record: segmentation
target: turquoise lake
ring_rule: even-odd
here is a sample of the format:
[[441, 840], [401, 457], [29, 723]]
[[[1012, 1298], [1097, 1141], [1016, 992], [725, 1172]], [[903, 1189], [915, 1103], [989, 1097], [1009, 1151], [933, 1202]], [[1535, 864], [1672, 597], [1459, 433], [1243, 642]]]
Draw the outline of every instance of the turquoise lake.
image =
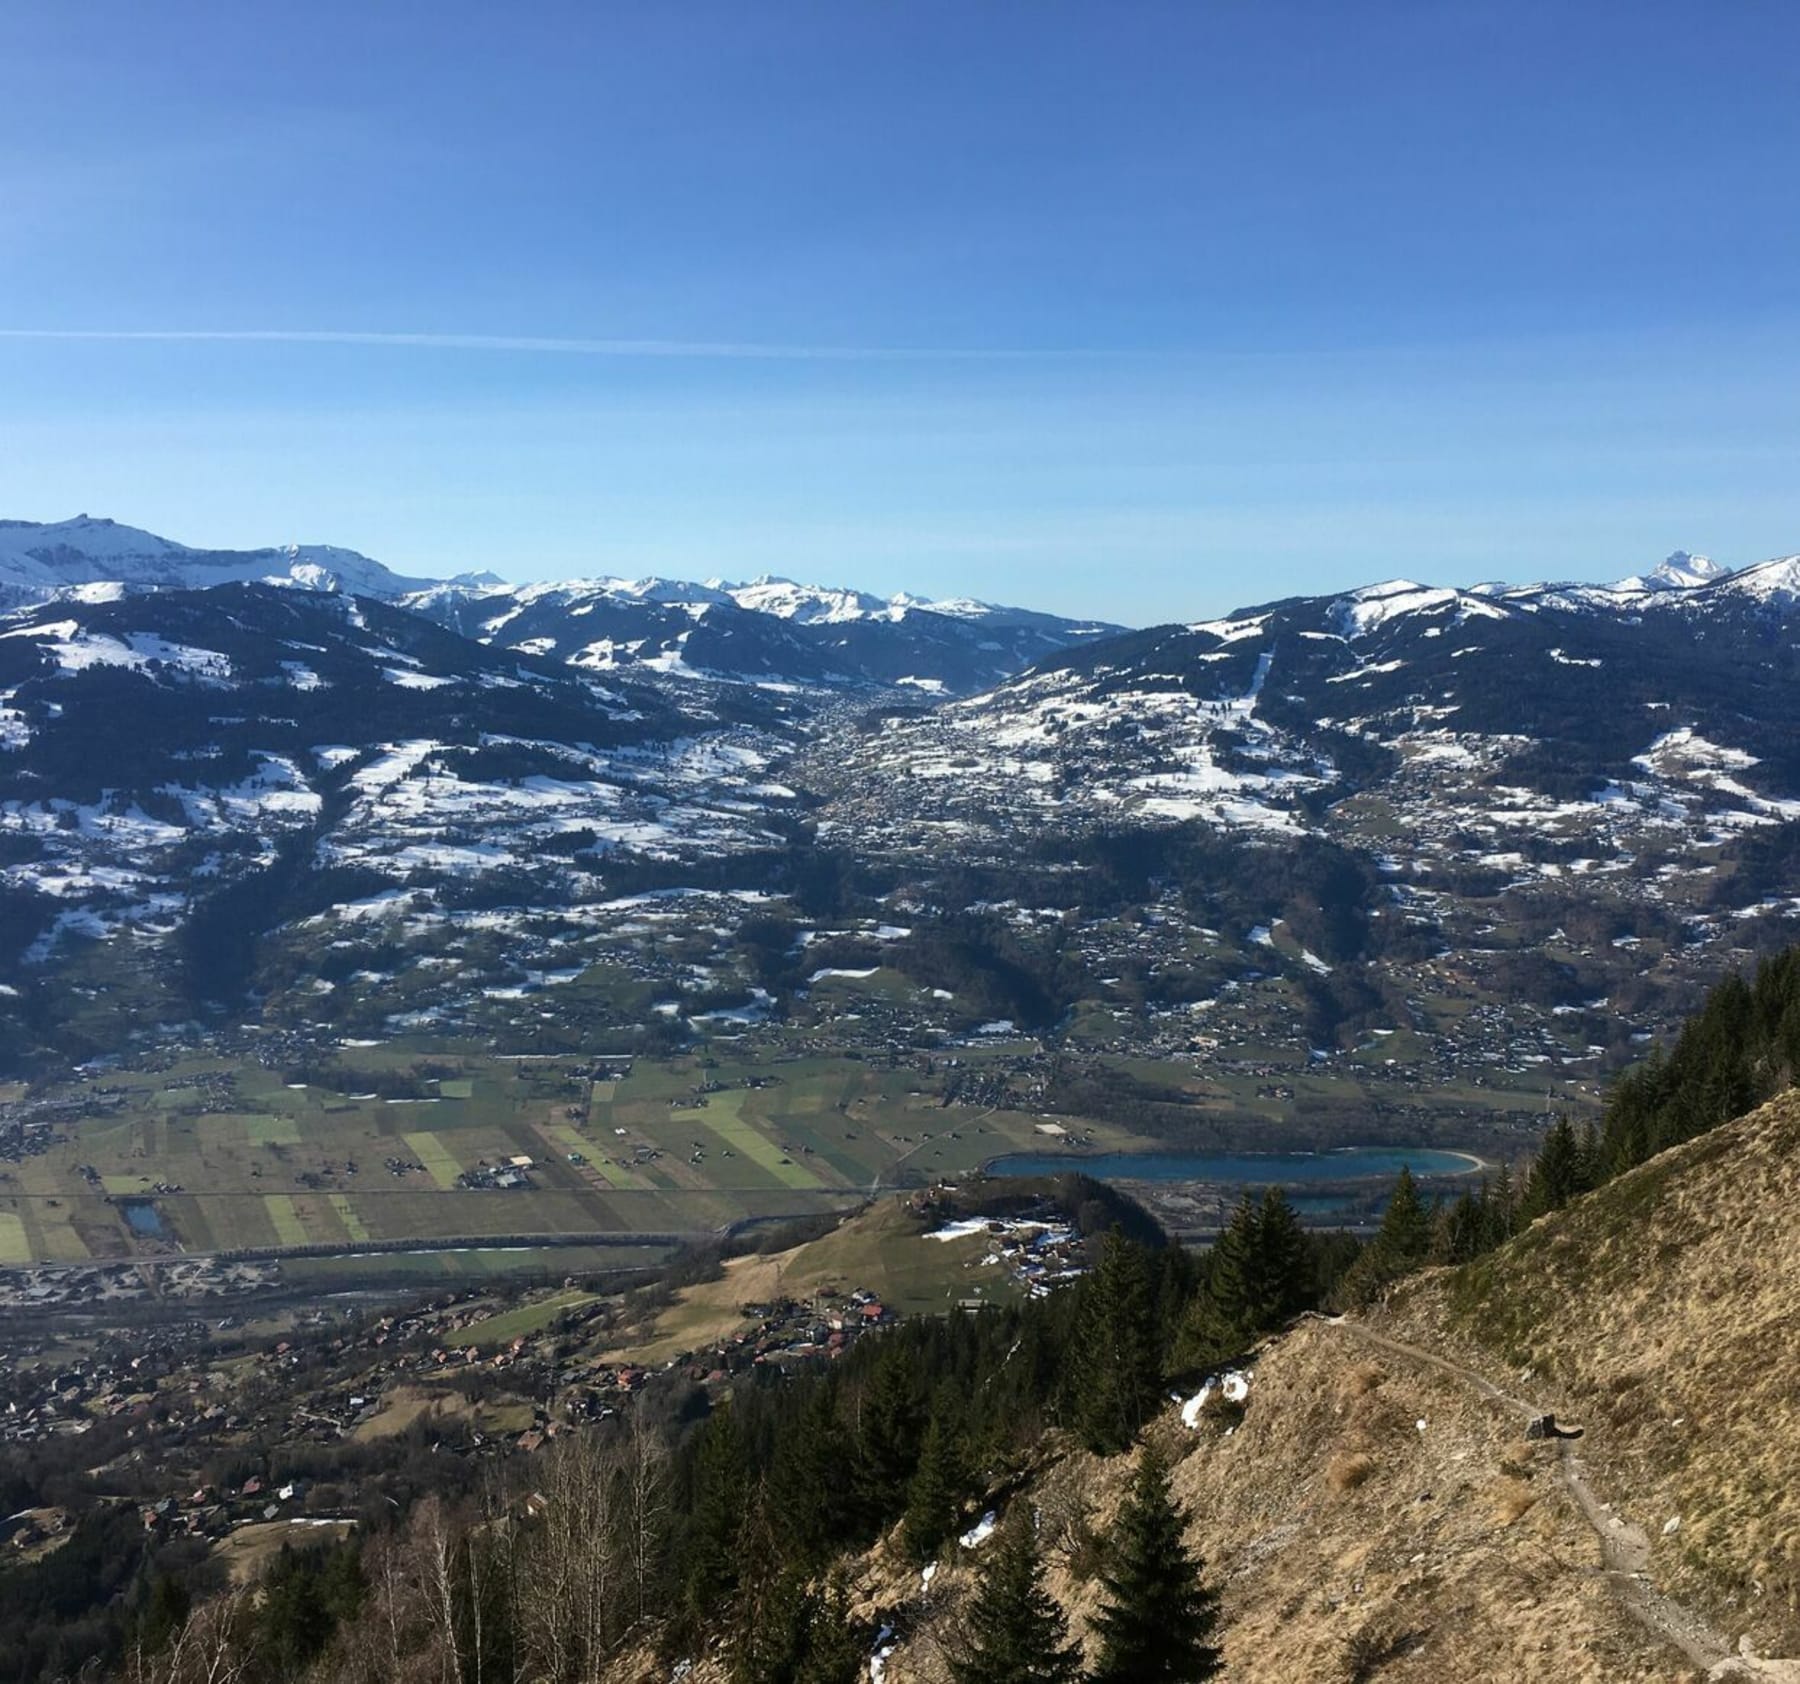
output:
[[1434, 1149], [1403, 1147], [1360, 1147], [1320, 1153], [1214, 1154], [1166, 1153], [1029, 1153], [1004, 1155], [987, 1164], [987, 1174], [1002, 1177], [1043, 1177], [1077, 1171], [1101, 1181], [1128, 1180], [1174, 1183], [1191, 1182], [1294, 1186], [1355, 1180], [1391, 1180], [1404, 1165], [1416, 1177], [1470, 1174], [1480, 1166], [1469, 1154]]

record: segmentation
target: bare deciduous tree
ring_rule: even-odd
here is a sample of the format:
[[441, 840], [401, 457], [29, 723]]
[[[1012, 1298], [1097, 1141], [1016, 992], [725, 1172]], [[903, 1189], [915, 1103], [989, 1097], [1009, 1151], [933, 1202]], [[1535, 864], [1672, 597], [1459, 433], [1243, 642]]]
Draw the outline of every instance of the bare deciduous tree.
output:
[[239, 1589], [211, 1599], [195, 1609], [160, 1650], [147, 1655], [140, 1645], [128, 1655], [125, 1672], [127, 1684], [237, 1684], [248, 1675], [256, 1659], [251, 1592]]

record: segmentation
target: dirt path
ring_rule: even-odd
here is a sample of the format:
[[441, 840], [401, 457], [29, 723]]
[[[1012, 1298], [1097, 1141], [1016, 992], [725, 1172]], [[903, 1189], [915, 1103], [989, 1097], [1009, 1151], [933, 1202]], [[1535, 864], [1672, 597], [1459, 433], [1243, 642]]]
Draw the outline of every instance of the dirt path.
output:
[[[1641, 1529], [1629, 1524], [1594, 1493], [1572, 1439], [1557, 1439], [1559, 1478], [1600, 1543], [1603, 1578], [1628, 1613], [1660, 1639], [1680, 1650], [1691, 1663], [1718, 1679], [1792, 1677], [1785, 1662], [1762, 1663], [1737, 1657], [1728, 1641], [1698, 1613], [1658, 1591], [1648, 1575], [1651, 1542]], [[1407, 1361], [1432, 1368], [1470, 1387], [1488, 1400], [1528, 1419], [1546, 1413], [1539, 1404], [1507, 1391], [1469, 1367], [1346, 1320], [1333, 1320], [1327, 1324], [1357, 1341]]]

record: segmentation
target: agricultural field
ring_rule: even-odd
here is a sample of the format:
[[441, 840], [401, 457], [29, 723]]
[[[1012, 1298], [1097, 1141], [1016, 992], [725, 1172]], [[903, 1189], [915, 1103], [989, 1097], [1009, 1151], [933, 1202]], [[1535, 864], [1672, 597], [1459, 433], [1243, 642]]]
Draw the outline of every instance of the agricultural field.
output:
[[[106, 1071], [62, 1092], [48, 1149], [27, 1155], [0, 1178], [0, 1264], [251, 1249], [300, 1253], [308, 1264], [370, 1245], [436, 1241], [516, 1243], [540, 1236], [703, 1236], [740, 1222], [849, 1208], [872, 1193], [972, 1170], [994, 1155], [1047, 1141], [1031, 1115], [944, 1101], [944, 1069], [924, 1064], [798, 1055], [780, 1041], [655, 1060], [447, 1055], [394, 1043], [336, 1050], [322, 1080], [300, 1083], [250, 1060], [191, 1059], [158, 1071]], [[1110, 1150], [1131, 1145], [1122, 1130], [1083, 1129]]]
[[516, 1338], [541, 1331], [565, 1311], [582, 1308], [603, 1301], [600, 1294], [578, 1289], [565, 1289], [483, 1319], [447, 1337], [447, 1343], [454, 1347], [471, 1346], [491, 1348], [506, 1344]]

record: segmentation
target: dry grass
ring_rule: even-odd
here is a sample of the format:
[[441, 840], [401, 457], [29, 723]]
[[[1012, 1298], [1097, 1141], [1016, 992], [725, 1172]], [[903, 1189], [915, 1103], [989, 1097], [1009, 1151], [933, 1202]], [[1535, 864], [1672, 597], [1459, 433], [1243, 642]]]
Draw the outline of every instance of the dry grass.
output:
[[1358, 1363], [1345, 1370], [1336, 1387], [1336, 1397], [1340, 1409], [1347, 1409], [1357, 1400], [1373, 1394], [1387, 1378], [1385, 1371], [1371, 1363]]
[[848, 1219], [835, 1231], [782, 1253], [748, 1255], [727, 1260], [720, 1278], [682, 1289], [675, 1302], [660, 1312], [651, 1326], [638, 1330], [606, 1352], [605, 1360], [641, 1362], [653, 1366], [681, 1354], [723, 1341], [746, 1327], [745, 1305], [867, 1288], [890, 1305], [909, 1311], [945, 1308], [973, 1284], [983, 1285], [997, 1301], [1012, 1296], [993, 1278], [1001, 1271], [969, 1272], [988, 1246], [984, 1236], [946, 1242], [926, 1242], [904, 1198], [886, 1198]]
[[1345, 1642], [1342, 1660], [1342, 1677], [1346, 1684], [1366, 1684], [1391, 1663], [1405, 1654], [1418, 1641], [1418, 1634], [1397, 1625], [1389, 1616], [1381, 1616], [1356, 1632]]
[[399, 1385], [387, 1394], [379, 1411], [354, 1429], [351, 1437], [358, 1442], [370, 1442], [404, 1433], [417, 1422], [428, 1420], [446, 1423], [453, 1418], [473, 1415], [475, 1406], [459, 1392], [414, 1385]]
[[1598, 1491], [1653, 1540], [1651, 1572], [1662, 1586], [1707, 1608], [1727, 1630], [1747, 1631], [1761, 1653], [1800, 1655], [1800, 1390], [1800, 1319], [1794, 1315], [1794, 1282], [1800, 1278], [1800, 1093], [1791, 1093], [1750, 1115], [1667, 1153], [1539, 1224], [1512, 1246], [1465, 1273], [1428, 1275], [1397, 1306], [1401, 1335], [1426, 1344], [1458, 1329], [1476, 1342], [1475, 1362], [1516, 1381], [1520, 1348], [1528, 1347], [1532, 1374], [1523, 1387], [1586, 1432], [1580, 1449]]
[[1514, 1477], [1503, 1477], [1491, 1490], [1492, 1509], [1496, 1523], [1502, 1526], [1509, 1526], [1524, 1516], [1536, 1504], [1538, 1497], [1533, 1487], [1524, 1480]]
[[[1257, 1362], [1244, 1420], [1230, 1436], [1189, 1432], [1169, 1412], [1149, 1435], [1173, 1461], [1173, 1488], [1188, 1517], [1187, 1539], [1223, 1600], [1220, 1638], [1233, 1684], [1439, 1684], [1478, 1680], [1485, 1684], [1674, 1684], [1683, 1674], [1596, 1580], [1594, 1537], [1557, 1482], [1541, 1473], [1529, 1482], [1538, 1499], [1513, 1524], [1496, 1525], [1494, 1495], [1509, 1451], [1531, 1468], [1533, 1453], [1516, 1445], [1518, 1422], [1457, 1380], [1399, 1361], [1371, 1367], [1350, 1331], [1314, 1321], [1278, 1340]], [[1093, 1658], [1092, 1621], [1103, 1595], [1085, 1544], [1109, 1536], [1135, 1458], [1096, 1459], [1063, 1442], [1019, 1496], [1037, 1508], [1045, 1534], [1046, 1582]], [[906, 1633], [884, 1672], [890, 1684], [950, 1684], [948, 1648], [980, 1565], [979, 1553], [944, 1560], [923, 1596], [917, 1568], [883, 1545], [854, 1565], [852, 1587], [857, 1616]], [[1332, 1496], [1333, 1468], [1352, 1469], [1354, 1495]], [[724, 1684], [703, 1664], [694, 1684]]]
[[317, 1525], [301, 1525], [290, 1519], [255, 1523], [239, 1527], [213, 1546], [214, 1558], [222, 1564], [232, 1585], [244, 1585], [255, 1580], [284, 1547], [295, 1545], [314, 1545], [342, 1540], [355, 1524], [348, 1520]]
[[[1367, 1363], [1352, 1330], [1312, 1321], [1281, 1338], [1259, 1359], [1244, 1420], [1229, 1437], [1159, 1421], [1154, 1434], [1174, 1447], [1173, 1489], [1189, 1518], [1187, 1537], [1222, 1596], [1220, 1637], [1234, 1684], [1447, 1684], [1676, 1684], [1694, 1671], [1637, 1623], [1599, 1574], [1599, 1543], [1552, 1468], [1559, 1446], [1520, 1442], [1520, 1417], [1456, 1377], [1403, 1360]], [[1680, 1595], [1708, 1584], [1762, 1653], [1800, 1654], [1800, 1506], [1791, 1472], [1800, 1461], [1800, 1326], [1791, 1304], [1800, 1269], [1800, 1096], [1624, 1179], [1619, 1191], [1533, 1230], [1528, 1243], [1488, 1261], [1471, 1291], [1440, 1272], [1402, 1296], [1395, 1331], [1428, 1350], [1453, 1346], [1457, 1328], [1488, 1335], [1464, 1360], [1588, 1431], [1579, 1451], [1601, 1493], [1654, 1540], [1653, 1574]], [[1052, 1526], [1048, 1585], [1085, 1638], [1102, 1593], [1081, 1562], [1084, 1535], [1106, 1536], [1133, 1468], [1130, 1456], [1100, 1461], [1073, 1450], [1043, 1467], [1027, 1494]], [[879, 1549], [855, 1569], [857, 1614], [875, 1622], [904, 1607], [906, 1636], [885, 1669], [891, 1684], [949, 1684], [944, 1637], [957, 1627], [979, 1560], [945, 1560], [923, 1597], [916, 1568]], [[708, 1660], [695, 1680], [716, 1684]]]
[[1326, 1475], [1327, 1482], [1333, 1491], [1341, 1495], [1358, 1490], [1372, 1478], [1378, 1467], [1375, 1458], [1365, 1453], [1347, 1453], [1334, 1456], [1327, 1466]]

